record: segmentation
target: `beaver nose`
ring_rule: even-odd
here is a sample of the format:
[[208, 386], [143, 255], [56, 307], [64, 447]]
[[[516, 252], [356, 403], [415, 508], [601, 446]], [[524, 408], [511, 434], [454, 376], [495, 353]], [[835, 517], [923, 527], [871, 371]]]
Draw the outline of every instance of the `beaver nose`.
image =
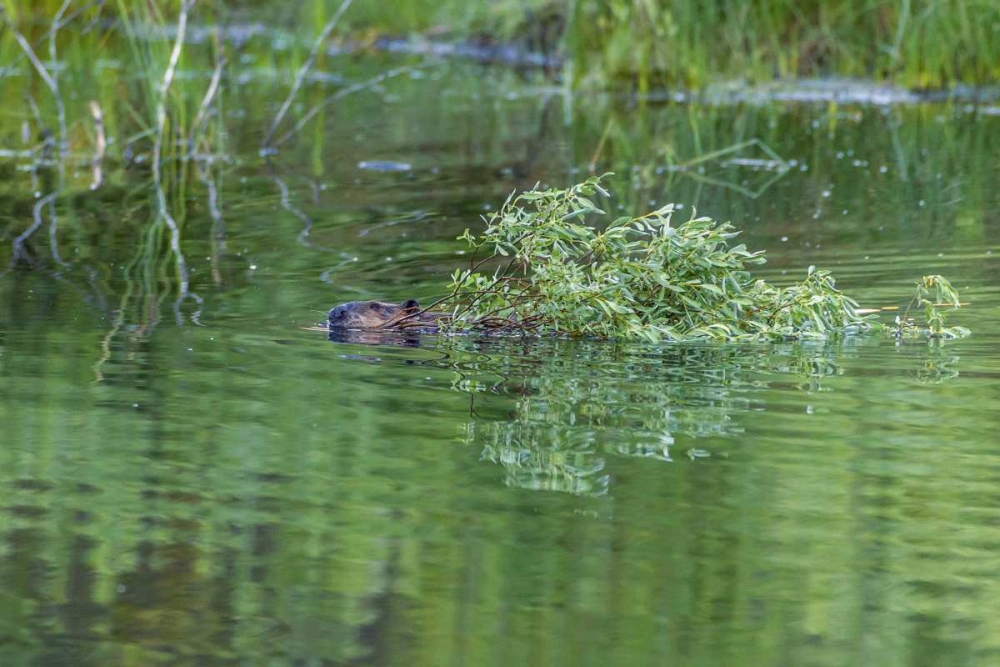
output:
[[343, 318], [346, 310], [343, 306], [337, 306], [330, 310], [328, 316], [328, 320], [332, 322], [339, 320]]

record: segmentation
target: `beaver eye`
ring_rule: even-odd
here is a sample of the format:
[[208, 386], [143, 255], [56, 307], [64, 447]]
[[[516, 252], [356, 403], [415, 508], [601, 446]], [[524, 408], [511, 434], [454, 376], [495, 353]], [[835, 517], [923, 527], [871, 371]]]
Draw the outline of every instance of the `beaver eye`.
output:
[[376, 310], [377, 311], [381, 310], [381, 306], [382, 305], [377, 302], [373, 302], [370, 306], [372, 310]]

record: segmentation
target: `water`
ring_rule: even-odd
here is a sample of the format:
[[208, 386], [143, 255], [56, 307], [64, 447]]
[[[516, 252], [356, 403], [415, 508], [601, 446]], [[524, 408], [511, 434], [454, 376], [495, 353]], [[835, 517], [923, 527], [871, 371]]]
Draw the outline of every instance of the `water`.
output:
[[[451, 63], [343, 100], [265, 165], [255, 155], [281, 93], [279, 82], [249, 70], [224, 106], [229, 162], [211, 170], [222, 218], [213, 219], [204, 185], [193, 177], [175, 206], [196, 299], [174, 305], [170, 264], [136, 254], [149, 220], [145, 174], [113, 169], [103, 189], [61, 197], [57, 242], [65, 267], [53, 260], [45, 226], [31, 247], [35, 270], [22, 265], [0, 277], [0, 662], [5, 665], [590, 665], [985, 665], [1000, 662], [1000, 447], [999, 217], [997, 189], [1000, 118], [953, 106], [644, 104], [613, 97], [564, 97], [541, 80]], [[916, 277], [946, 274], [971, 305], [952, 319], [975, 332], [965, 340], [933, 344], [864, 337], [826, 344], [655, 346], [589, 342], [417, 338], [332, 341], [310, 328], [335, 303], [358, 298], [432, 299], [466, 257], [456, 236], [515, 188], [578, 181], [590, 166], [615, 173], [611, 208], [637, 213], [672, 200], [737, 225], [749, 246], [769, 250], [764, 278], [791, 281], [813, 264], [831, 269], [864, 306], [904, 305]], [[5, 157], [0, 199], [6, 266], [12, 242], [31, 222], [32, 176]], [[757, 137], [795, 167], [778, 174], [758, 148], [677, 170], [697, 157]], [[70, 184], [90, 182], [83, 168], [67, 174]]]

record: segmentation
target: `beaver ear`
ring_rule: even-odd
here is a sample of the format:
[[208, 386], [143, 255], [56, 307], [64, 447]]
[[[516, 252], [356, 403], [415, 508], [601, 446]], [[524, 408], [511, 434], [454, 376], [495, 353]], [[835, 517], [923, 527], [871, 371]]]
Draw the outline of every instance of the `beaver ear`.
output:
[[411, 312], [415, 312], [421, 308], [418, 301], [413, 299], [409, 299], [401, 303], [400, 305], [404, 312], [410, 313]]

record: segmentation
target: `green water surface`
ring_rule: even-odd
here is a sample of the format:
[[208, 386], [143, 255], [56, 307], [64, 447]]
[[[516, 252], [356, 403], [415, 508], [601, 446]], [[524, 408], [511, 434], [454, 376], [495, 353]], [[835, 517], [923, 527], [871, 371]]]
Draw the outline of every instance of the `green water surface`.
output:
[[[249, 64], [225, 99], [226, 156], [206, 173], [217, 197], [193, 174], [173, 197], [194, 294], [176, 306], [169, 264], [148, 263], [138, 250], [149, 226], [148, 172], [111, 163], [104, 186], [90, 193], [88, 169], [70, 168], [54, 233], [46, 222], [29, 245], [34, 264], [19, 262], [0, 277], [0, 665], [873, 665], [1000, 665], [1000, 177], [1000, 116], [961, 105], [647, 103], [617, 96], [568, 96], [541, 78], [457, 63], [436, 66], [344, 99], [265, 163], [256, 148], [288, 85]], [[467, 256], [456, 236], [518, 187], [571, 184], [591, 167], [615, 173], [608, 210], [637, 214], [670, 201], [737, 225], [749, 246], [769, 250], [762, 276], [780, 283], [803, 277], [809, 264], [829, 268], [864, 306], [904, 306], [914, 280], [930, 272], [947, 275], [970, 305], [951, 320], [974, 330], [968, 339], [933, 343], [869, 336], [825, 343], [651, 346], [589, 341], [354, 337], [341, 343], [309, 328], [335, 303], [362, 298], [432, 300]], [[0, 266], [5, 267], [51, 172], [8, 157], [0, 162]], [[686, 169], [666, 168], [751, 138], [763, 141], [793, 168], [778, 173], [756, 147]], [[323, 66], [332, 73], [366, 67], [333, 59]], [[307, 97], [337, 85], [323, 80], [307, 85]]]

